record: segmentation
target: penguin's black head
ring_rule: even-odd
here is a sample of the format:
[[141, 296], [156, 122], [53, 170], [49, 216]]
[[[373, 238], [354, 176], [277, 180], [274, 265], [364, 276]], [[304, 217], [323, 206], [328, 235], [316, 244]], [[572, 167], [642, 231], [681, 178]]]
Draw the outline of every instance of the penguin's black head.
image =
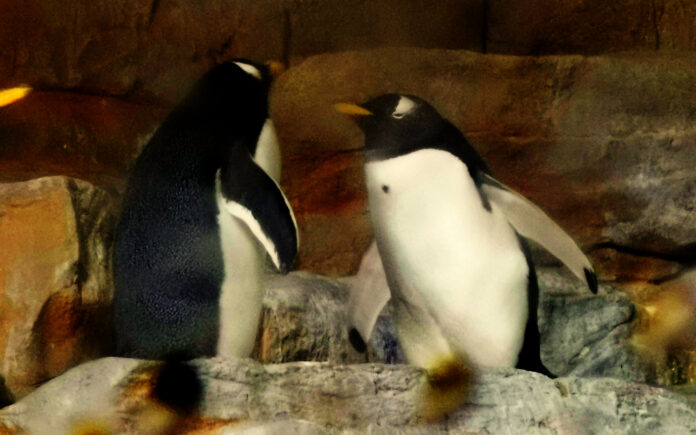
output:
[[358, 124], [365, 134], [365, 148], [367, 161], [382, 160], [406, 154], [421, 149], [430, 148], [441, 142], [442, 131], [450, 124], [429, 104], [424, 100], [416, 96], [401, 94], [384, 94], [360, 105], [340, 103], [336, 105], [336, 110], [349, 116]]
[[268, 94], [272, 79], [277, 69], [275, 64], [260, 64], [244, 59], [235, 60], [215, 66], [200, 78], [180, 107], [183, 112], [192, 120], [204, 124], [208, 127], [223, 126], [233, 126], [237, 129], [241, 126], [253, 126], [255, 130], [268, 116]]

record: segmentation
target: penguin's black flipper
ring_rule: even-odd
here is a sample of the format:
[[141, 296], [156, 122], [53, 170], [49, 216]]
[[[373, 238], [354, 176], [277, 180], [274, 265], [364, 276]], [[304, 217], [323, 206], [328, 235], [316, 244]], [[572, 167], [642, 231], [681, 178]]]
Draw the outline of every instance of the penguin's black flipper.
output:
[[592, 293], [597, 293], [597, 283], [593, 268], [590, 262], [570, 236], [544, 212], [528, 199], [501, 183], [489, 174], [481, 173], [480, 177], [482, 181], [481, 189], [490, 202], [499, 208], [516, 231], [523, 237], [534, 240], [560, 260], [579, 278], [586, 281]]
[[516, 367], [522, 369], [539, 373], [551, 378], [556, 377], [546, 368], [541, 360], [540, 335], [538, 325], [538, 310], [539, 294], [538, 283], [535, 268], [532, 260], [530, 251], [526, 241], [518, 236], [521, 248], [524, 253], [529, 269], [527, 294], [528, 298], [528, 318], [525, 330], [523, 346], [518, 356], [518, 362]]
[[277, 183], [258, 166], [243, 145], [238, 144], [230, 148], [228, 164], [223, 167], [218, 176], [220, 191], [224, 200], [224, 207], [227, 212], [244, 222], [252, 233], [267, 251], [276, 268], [282, 273], [288, 273], [298, 252], [298, 237], [296, 221], [288, 201]]

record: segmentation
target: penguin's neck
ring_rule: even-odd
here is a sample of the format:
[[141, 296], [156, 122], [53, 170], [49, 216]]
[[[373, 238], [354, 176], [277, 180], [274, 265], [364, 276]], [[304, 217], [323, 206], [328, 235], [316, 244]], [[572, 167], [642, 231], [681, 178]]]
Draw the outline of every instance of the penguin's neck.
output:
[[271, 119], [267, 118], [262, 128], [257, 140], [253, 157], [256, 163], [272, 178], [279, 183], [281, 174], [281, 159], [277, 136], [274, 125]]

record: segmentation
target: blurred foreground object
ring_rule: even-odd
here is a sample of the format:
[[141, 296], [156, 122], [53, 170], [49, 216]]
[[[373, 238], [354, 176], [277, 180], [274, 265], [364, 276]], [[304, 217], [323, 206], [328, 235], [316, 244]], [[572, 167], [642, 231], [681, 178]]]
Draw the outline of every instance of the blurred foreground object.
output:
[[631, 342], [642, 359], [656, 366], [658, 371], [665, 372], [663, 382], [667, 384], [696, 383], [696, 271], [691, 271], [678, 278], [660, 285], [648, 295], [637, 301], [638, 311], [636, 327]]
[[0, 90], [0, 107], [6, 106], [15, 102], [22, 99], [31, 92], [32, 88], [25, 85], [16, 87], [2, 90]]

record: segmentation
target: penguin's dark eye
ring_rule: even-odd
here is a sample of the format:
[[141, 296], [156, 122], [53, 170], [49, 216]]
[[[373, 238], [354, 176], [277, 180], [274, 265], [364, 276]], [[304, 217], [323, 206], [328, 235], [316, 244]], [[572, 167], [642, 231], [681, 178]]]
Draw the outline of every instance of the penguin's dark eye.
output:
[[389, 187], [386, 185], [382, 185], [382, 189], [384, 193], [388, 193], [389, 191]]
[[405, 113], [394, 113], [393, 112], [392, 117], [396, 119], [400, 119], [404, 117], [405, 115]]

